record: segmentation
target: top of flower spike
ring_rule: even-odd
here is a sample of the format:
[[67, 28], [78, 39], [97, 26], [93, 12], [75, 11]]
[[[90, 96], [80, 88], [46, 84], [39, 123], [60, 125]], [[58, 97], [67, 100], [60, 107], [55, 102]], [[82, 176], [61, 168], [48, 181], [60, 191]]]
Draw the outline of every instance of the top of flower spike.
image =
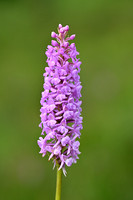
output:
[[54, 38], [55, 38], [60, 42], [61, 41], [62, 43], [65, 38], [66, 41], [71, 40], [73, 40], [75, 38], [75, 34], [71, 35], [71, 36], [66, 38], [66, 40], [65, 37], [66, 37], [69, 30], [69, 26], [67, 25], [64, 27], [63, 28], [61, 24], [59, 24], [58, 29], [58, 33], [60, 34], [57, 34], [54, 32], [51, 33], [51, 37]]

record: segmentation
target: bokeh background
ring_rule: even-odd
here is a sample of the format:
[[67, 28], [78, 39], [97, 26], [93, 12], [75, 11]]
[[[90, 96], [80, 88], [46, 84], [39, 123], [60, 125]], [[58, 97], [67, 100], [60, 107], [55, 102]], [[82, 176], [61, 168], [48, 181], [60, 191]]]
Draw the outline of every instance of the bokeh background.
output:
[[75, 43], [80, 54], [80, 58], [82, 62], [81, 68], [82, 94], [83, 124], [84, 128], [82, 131], [80, 151], [82, 152], [77, 164], [67, 169], [68, 174], [66, 178], [63, 176], [62, 191], [62, 200], [71, 200], [132, 200], [133, 198], [133, 1], [125, 0], [69, 0], [65, 1], [57, 0], [1, 0], [0, 3], [0, 200], [31, 200], [50, 200], [54, 199], [56, 178], [56, 170], [52, 170], [53, 164], [47, 161], [48, 157], [42, 159], [37, 144], [37, 140], [41, 133], [41, 129], [37, 126], [40, 122], [40, 100], [43, 89], [43, 75], [46, 64], [45, 50], [51, 39], [51, 32], [56, 31], [59, 23], [70, 26], [70, 34], [76, 33]]

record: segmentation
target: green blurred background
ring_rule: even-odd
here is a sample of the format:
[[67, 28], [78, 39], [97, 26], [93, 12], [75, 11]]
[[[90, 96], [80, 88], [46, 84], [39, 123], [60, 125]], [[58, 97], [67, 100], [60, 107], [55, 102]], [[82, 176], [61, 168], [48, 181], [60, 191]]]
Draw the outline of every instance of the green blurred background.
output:
[[42, 199], [47, 200], [53, 200], [55, 192], [56, 170], [52, 170], [53, 164], [47, 161], [48, 157], [42, 159], [37, 144], [37, 140], [41, 133], [41, 129], [37, 126], [40, 122], [40, 100], [43, 89], [43, 75], [46, 64], [45, 50], [51, 39], [51, 32], [56, 31], [59, 23], [70, 26], [70, 34], [76, 33], [75, 43], [80, 54], [80, 58], [82, 62], [81, 69], [81, 79], [83, 87], [82, 91], [83, 125], [82, 135], [80, 140], [81, 144], [80, 148], [81, 154], [77, 164], [67, 169], [68, 174], [66, 178], [63, 176], [62, 191], [62, 200], [126, 200], [133, 200], [133, 1], [97, 0], [69, 0], [65, 1], [57, 0], [22, 0], [1, 0], [0, 3], [0, 131], [0, 200], [16, 199], [21, 200], [38, 200]]

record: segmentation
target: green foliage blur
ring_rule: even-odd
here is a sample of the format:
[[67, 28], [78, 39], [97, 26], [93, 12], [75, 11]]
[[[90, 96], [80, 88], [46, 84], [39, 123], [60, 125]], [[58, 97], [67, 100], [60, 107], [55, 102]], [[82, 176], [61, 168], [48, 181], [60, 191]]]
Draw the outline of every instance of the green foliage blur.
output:
[[37, 140], [40, 136], [42, 130], [37, 126], [40, 122], [40, 100], [43, 89], [43, 75], [46, 64], [46, 58], [45, 51], [48, 44], [50, 44], [52, 31], [57, 31], [57, 27], [59, 23], [70, 26], [69, 34], [76, 34], [76, 38], [74, 41], [80, 54], [81, 66], [81, 80], [83, 87], [82, 92], [83, 126], [80, 149], [81, 153], [80, 158], [76, 164], [67, 169], [68, 174], [66, 178], [63, 176], [62, 191], [62, 200], [133, 200], [133, 1], [101, 0], [69, 0], [65, 1], [57, 0], [51, 0], [47, 1], [43, 0], [1, 0], [0, 3], [0, 200], [41, 200], [53, 200], [55, 194], [56, 170], [52, 170], [53, 163], [48, 161], [48, 157], [42, 158], [37, 145]]

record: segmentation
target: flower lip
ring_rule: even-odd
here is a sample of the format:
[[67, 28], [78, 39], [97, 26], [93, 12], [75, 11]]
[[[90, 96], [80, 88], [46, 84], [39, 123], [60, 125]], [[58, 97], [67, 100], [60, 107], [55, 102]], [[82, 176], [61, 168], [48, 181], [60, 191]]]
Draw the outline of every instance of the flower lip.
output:
[[61, 141], [62, 146], [66, 146], [66, 144], [68, 144], [70, 140], [69, 136], [65, 136], [67, 137], [63, 137]]
[[71, 166], [73, 162], [73, 158], [68, 158], [65, 162], [68, 167], [70, 167]]

